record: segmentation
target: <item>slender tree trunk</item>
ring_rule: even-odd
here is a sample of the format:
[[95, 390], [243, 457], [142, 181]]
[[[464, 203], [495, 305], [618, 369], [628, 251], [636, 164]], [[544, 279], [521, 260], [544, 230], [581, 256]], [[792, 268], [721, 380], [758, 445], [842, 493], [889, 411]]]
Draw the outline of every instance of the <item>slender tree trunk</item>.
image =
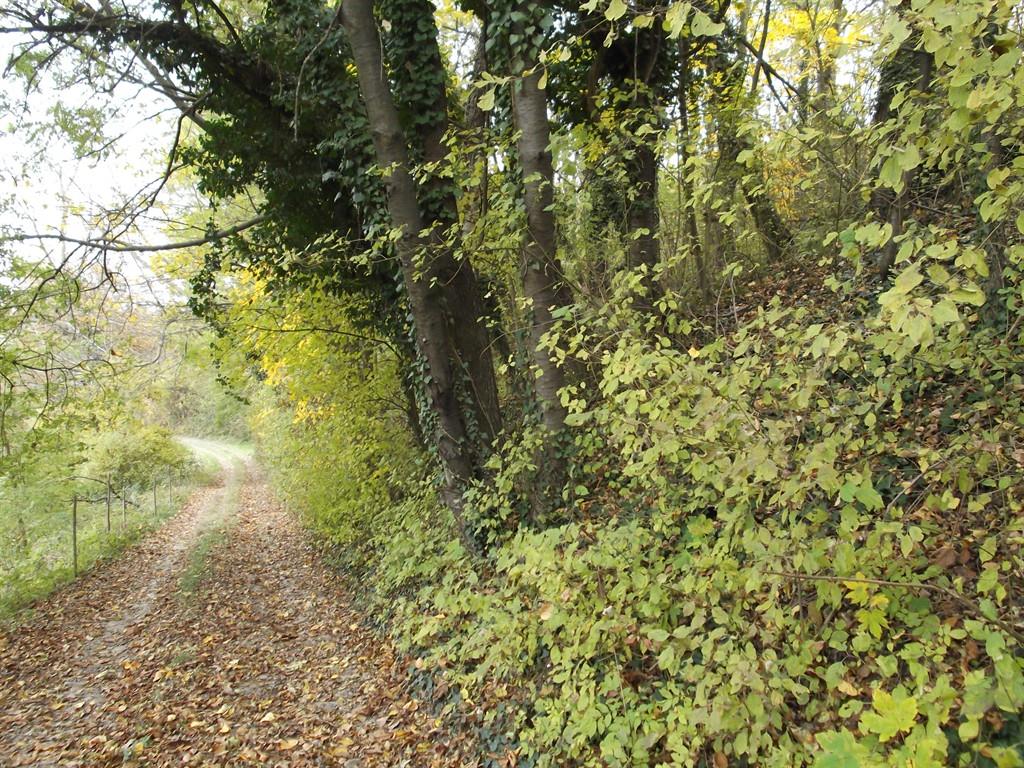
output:
[[[902, 86], [911, 86], [922, 92], [930, 91], [934, 61], [932, 55], [916, 48], [921, 36], [916, 29], [897, 51], [882, 65], [873, 121], [875, 125], [880, 125], [897, 116], [892, 107], [893, 98]], [[877, 267], [879, 278], [886, 279], [895, 261], [899, 246], [895, 239], [903, 234], [907, 209], [916, 180], [916, 171], [910, 170], [902, 174], [903, 189], [898, 194], [891, 190], [877, 190], [873, 196], [872, 203], [880, 219], [892, 225], [892, 236], [878, 256]], [[896, 13], [907, 10], [909, 4], [905, 1], [896, 9]]]
[[[464, 132], [472, 148], [466, 160], [475, 173], [479, 173], [479, 182], [474, 190], [466, 190], [462, 214], [464, 238], [470, 234], [478, 221], [486, 213], [488, 193], [488, 180], [487, 154], [484, 145], [484, 131], [487, 124], [487, 112], [480, 108], [479, 103], [480, 91], [471, 85], [468, 92], [463, 125]], [[480, 34], [475, 55], [471, 79], [473, 83], [477, 82], [487, 70], [487, 20], [482, 18]]]
[[[1003, 311], [1006, 306], [999, 301], [999, 291], [1006, 287], [1004, 271], [1007, 265], [1007, 249], [1009, 244], [1005, 227], [988, 224], [988, 235], [984, 240], [989, 272], [984, 287], [987, 299], [984, 314], [992, 320], [997, 313]], [[1003, 144], [1002, 130], [1010, 131], [1009, 125], [991, 124], [982, 132], [989, 157], [984, 171], [986, 179], [990, 172], [1002, 168], [1011, 160]], [[1001, 55], [996, 39], [1006, 30], [1005, 26], [994, 19], [988, 26], [982, 43], [992, 51], [993, 56]], [[983, 221], [979, 211], [978, 220]]]
[[[835, 51], [828, 49], [828, 40], [826, 35], [818, 34], [816, 41], [818, 49], [818, 75], [814, 105], [816, 109], [827, 110], [834, 105], [836, 66]], [[832, 0], [827, 28], [831, 31], [836, 40], [840, 39], [844, 22], [845, 12], [843, 0]]]
[[738, 164], [739, 154], [745, 150], [753, 150], [754, 146], [749, 136], [740, 134], [738, 128], [741, 105], [738, 100], [742, 98], [737, 80], [743, 71], [728, 61], [723, 50], [718, 47], [707, 63], [711, 79], [720, 78], [721, 84], [715, 89], [715, 102], [714, 106], [718, 139], [720, 168], [726, 181], [739, 187], [746, 201], [770, 263], [778, 263], [783, 257], [793, 237], [777, 210], [767, 191], [763, 168], [757, 163], [743, 167]]
[[711, 297], [711, 289], [708, 271], [704, 257], [704, 251], [698, 228], [695, 203], [692, 184], [687, 166], [689, 160], [691, 134], [690, 127], [690, 40], [684, 36], [679, 40], [679, 56], [680, 66], [678, 100], [678, 107], [680, 112], [679, 161], [682, 168], [680, 183], [685, 208], [682, 212], [687, 243], [690, 256], [693, 261], [697, 285], [703, 299], [708, 302]]
[[[633, 153], [623, 164], [627, 184], [624, 188], [618, 180], [604, 180], [606, 205], [598, 207], [599, 223], [615, 220], [628, 239], [626, 259], [628, 268], [648, 267], [643, 304], [650, 305], [656, 291], [655, 270], [661, 263], [660, 222], [658, 188], [660, 120], [654, 108], [657, 93], [655, 73], [664, 43], [664, 33], [659, 25], [636, 29], [620, 38], [611, 47], [604, 43], [605, 29], [598, 13], [592, 31], [588, 36], [594, 56], [589, 74], [585, 106], [592, 124], [600, 126], [608, 122], [608, 115], [602, 115], [596, 96], [601, 78], [610, 77], [613, 83], [612, 90], [622, 95], [631, 94], [628, 109], [622, 114], [614, 113], [610, 134]], [[638, 2], [636, 9], [654, 10], [654, 3]], [[619, 218], [616, 198], [627, 203]]]
[[522, 251], [522, 270], [524, 293], [531, 303], [530, 341], [535, 364], [541, 374], [534, 384], [545, 426], [556, 433], [564, 427], [566, 411], [557, 392], [567, 383], [564, 369], [558, 366], [550, 353], [541, 347], [541, 338], [550, 328], [553, 322], [552, 309], [571, 303], [571, 294], [563, 279], [556, 253], [557, 238], [555, 216], [552, 209], [554, 176], [545, 92], [539, 87], [540, 72], [536, 71], [521, 80], [521, 88], [515, 93], [513, 107], [515, 122], [520, 133], [518, 151], [524, 182], [524, 195], [527, 218], [527, 236]]
[[435, 235], [449, 246], [437, 248], [435, 254], [437, 273], [446, 296], [452, 352], [460, 371], [459, 384], [466, 386], [465, 398], [472, 406], [472, 446], [481, 462], [489, 453], [491, 441], [501, 432], [502, 421], [489, 335], [484, 323], [485, 311], [477, 275], [467, 255], [459, 259], [455, 245], [461, 236], [455, 186], [452, 176], [444, 172], [449, 151], [444, 139], [449, 127], [447, 88], [447, 75], [438, 45], [433, 3], [429, 0], [385, 0], [381, 11], [394, 21], [388, 37], [392, 57], [391, 66], [396, 82], [396, 93], [403, 94], [402, 107], [416, 117], [412, 121], [413, 160], [434, 168], [417, 187], [418, 201], [426, 224], [438, 230]]
[[653, 139], [645, 137], [636, 149], [635, 165], [632, 169], [634, 198], [629, 208], [628, 230], [631, 238], [629, 249], [630, 267], [648, 266], [651, 275], [660, 262], [658, 194], [658, 160]]
[[445, 313], [446, 298], [434, 259], [437, 244], [423, 237], [424, 222], [420, 211], [416, 185], [411, 175], [408, 148], [383, 65], [379, 37], [371, 0], [343, 0], [342, 21], [351, 44], [363, 100], [369, 120], [379, 166], [387, 172], [385, 179], [388, 196], [388, 210], [393, 225], [402, 232], [396, 246], [407, 291], [419, 350], [426, 362], [429, 376], [426, 388], [435, 419], [437, 446], [445, 477], [443, 495], [454, 516], [464, 542], [475, 549], [464, 522], [462, 492], [475, 473], [463, 418], [457, 396], [455, 371], [449, 358], [447, 340], [449, 323]]
[[[633, 239], [630, 249], [630, 257], [634, 265], [645, 265], [649, 268], [648, 299], [654, 298], [654, 271], [661, 261], [659, 233], [660, 219], [658, 192], [658, 179], [659, 163], [658, 150], [659, 130], [652, 130], [639, 134], [633, 181], [635, 198], [630, 210], [629, 228]], [[660, 56], [664, 33], [659, 25], [636, 30], [631, 78], [626, 84], [634, 92], [633, 106], [637, 113], [638, 128], [646, 120], [657, 121], [654, 105], [655, 94], [652, 90], [655, 69]]]

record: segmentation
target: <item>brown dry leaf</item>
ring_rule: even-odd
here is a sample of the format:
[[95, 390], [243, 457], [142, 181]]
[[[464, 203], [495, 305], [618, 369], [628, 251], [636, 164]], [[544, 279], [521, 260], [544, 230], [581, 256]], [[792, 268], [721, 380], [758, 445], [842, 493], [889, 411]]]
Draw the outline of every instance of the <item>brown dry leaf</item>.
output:
[[858, 696], [860, 692], [858, 688], [857, 688], [845, 679], [841, 679], [836, 686], [839, 691], [850, 697]]
[[940, 568], [947, 569], [953, 566], [958, 561], [958, 553], [951, 547], [945, 546], [937, 550], [932, 557], [931, 562]]

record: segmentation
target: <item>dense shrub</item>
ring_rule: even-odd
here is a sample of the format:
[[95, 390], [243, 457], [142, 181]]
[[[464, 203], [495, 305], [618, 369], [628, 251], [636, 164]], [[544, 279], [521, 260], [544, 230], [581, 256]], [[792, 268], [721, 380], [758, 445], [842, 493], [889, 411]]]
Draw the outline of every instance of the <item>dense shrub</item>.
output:
[[155, 481], [164, 482], [169, 472], [180, 473], [194, 469], [194, 460], [189, 450], [175, 439], [170, 431], [164, 428], [150, 425], [133, 423], [123, 427], [103, 432], [97, 435], [87, 451], [87, 460], [83, 468], [83, 474], [102, 481], [109, 477], [116, 488], [125, 485], [140, 487], [151, 485]]

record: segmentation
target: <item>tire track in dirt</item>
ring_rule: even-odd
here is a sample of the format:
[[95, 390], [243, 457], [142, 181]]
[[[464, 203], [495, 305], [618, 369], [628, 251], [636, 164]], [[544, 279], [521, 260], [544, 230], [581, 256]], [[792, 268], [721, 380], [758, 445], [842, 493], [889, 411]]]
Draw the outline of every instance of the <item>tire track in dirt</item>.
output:
[[208, 555], [202, 580], [193, 595], [182, 596], [179, 580], [192, 548], [224, 500], [225, 486], [198, 491], [179, 515], [124, 557], [80, 579], [40, 607], [34, 619], [0, 638], [0, 766], [192, 766], [469, 766], [474, 762], [460, 756], [459, 742], [404, 693], [399, 661], [390, 647], [363, 630], [337, 580], [308, 543], [301, 529], [250, 469], [240, 492], [235, 522]]
[[204, 526], [204, 522], [223, 504], [226, 483], [235, 471], [229, 458], [221, 461], [223, 470], [220, 482], [194, 492], [180, 512], [151, 535], [114, 560], [92, 570], [41, 603], [26, 622], [0, 636], [0, 765], [81, 765], [72, 758], [75, 731], [84, 729], [95, 711], [105, 703], [105, 686], [130, 638], [152, 607], [160, 590], [171, 582]]

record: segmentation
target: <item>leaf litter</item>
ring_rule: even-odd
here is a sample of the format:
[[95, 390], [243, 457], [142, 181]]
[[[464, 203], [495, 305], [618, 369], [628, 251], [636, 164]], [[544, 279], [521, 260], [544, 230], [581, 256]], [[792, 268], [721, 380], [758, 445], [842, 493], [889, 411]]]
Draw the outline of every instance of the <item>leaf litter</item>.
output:
[[7, 766], [319, 766], [466, 766], [474, 764], [465, 737], [446, 728], [406, 691], [405, 662], [388, 643], [364, 629], [337, 578], [308, 543], [298, 523], [251, 473], [240, 493], [237, 521], [209, 554], [201, 583], [186, 600], [181, 596], [179, 578], [204, 522], [222, 500], [223, 488], [198, 491], [180, 514], [125, 556], [84, 576], [44, 603], [23, 624], [0, 633], [0, 764]]

